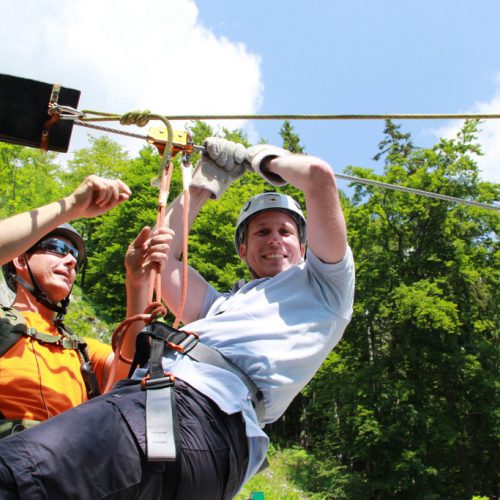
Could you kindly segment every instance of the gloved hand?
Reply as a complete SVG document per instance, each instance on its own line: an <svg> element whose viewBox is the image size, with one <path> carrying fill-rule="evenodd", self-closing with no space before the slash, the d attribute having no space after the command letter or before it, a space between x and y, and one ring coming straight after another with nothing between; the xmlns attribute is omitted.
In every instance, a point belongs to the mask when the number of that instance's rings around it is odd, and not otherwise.
<svg viewBox="0 0 500 500"><path fill-rule="evenodd" d="M270 157L272 158L286 156L291 154L288 150L267 144L258 144L247 149L246 160L246 165L249 170L256 172L272 185L279 186L283 186L288 183L280 176L274 173L262 169L262 164L265 159Z"/></svg>
<svg viewBox="0 0 500 500"><path fill-rule="evenodd" d="M218 199L223 194L230 184L244 173L245 167L243 163L246 157L246 148L241 144L232 142L222 138L210 137L205 140L203 144L206 150L202 155L193 173L191 185L212 191L213 198Z"/></svg>

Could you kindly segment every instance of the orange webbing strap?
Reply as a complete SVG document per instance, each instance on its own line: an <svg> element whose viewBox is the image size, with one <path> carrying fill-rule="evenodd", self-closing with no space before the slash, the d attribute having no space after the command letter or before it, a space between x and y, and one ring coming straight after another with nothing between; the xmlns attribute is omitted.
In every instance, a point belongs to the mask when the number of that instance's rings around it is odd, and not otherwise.
<svg viewBox="0 0 500 500"><path fill-rule="evenodd" d="M173 166L171 162L169 162L163 171L160 182L160 191L158 199L158 210L156 224L157 229L164 226L165 213L169 195ZM161 275L159 272L158 264L151 269L148 296L148 303L152 303L154 295L157 301L161 303Z"/></svg>
<svg viewBox="0 0 500 500"><path fill-rule="evenodd" d="M56 106L58 101L61 85L55 82L52 89L48 105L48 114L50 115L50 119L45 122L41 135L40 148L43 151L47 152L49 147L49 140L50 132L54 124L58 121L60 117L59 113L53 111L54 106Z"/></svg>

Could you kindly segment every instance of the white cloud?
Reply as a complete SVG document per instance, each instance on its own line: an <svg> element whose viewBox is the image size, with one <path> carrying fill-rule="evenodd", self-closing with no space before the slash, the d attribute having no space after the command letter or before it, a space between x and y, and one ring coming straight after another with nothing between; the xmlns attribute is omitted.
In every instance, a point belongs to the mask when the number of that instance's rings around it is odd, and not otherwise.
<svg viewBox="0 0 500 500"><path fill-rule="evenodd" d="M47 82L56 82L81 91L79 109L92 109L120 114L137 109L149 109L155 113L167 115L185 114L251 114L256 112L261 104L263 88L260 70L260 58L241 43L217 36L199 22L197 6L193 0L73 0L26 0L21 8L14 8L9 0L0 0L0 17L2 21L0 48L1 72ZM87 131L76 127L70 150L83 146L75 143L75 136L86 138ZM222 122L229 128L245 126L244 122ZM173 122L174 128L183 129L183 123ZM143 141L136 141L139 149Z"/></svg>
<svg viewBox="0 0 500 500"><path fill-rule="evenodd" d="M477 163L481 172L481 178L486 181L500 183L500 120L496 119L489 119L482 122L478 136L478 140L481 146L484 156L476 157ZM477 102L468 113L481 114L499 114L500 110L500 88L499 88L491 100L487 102ZM463 121L452 120L449 124L434 131L437 137L441 137L450 138L455 136L463 125ZM500 86L500 72L495 79Z"/></svg>

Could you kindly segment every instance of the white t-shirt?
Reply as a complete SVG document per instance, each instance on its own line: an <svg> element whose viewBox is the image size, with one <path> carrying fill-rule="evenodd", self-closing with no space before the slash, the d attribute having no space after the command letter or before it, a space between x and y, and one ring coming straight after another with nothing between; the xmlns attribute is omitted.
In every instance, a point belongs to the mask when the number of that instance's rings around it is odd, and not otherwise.
<svg viewBox="0 0 500 500"><path fill-rule="evenodd" d="M187 356L175 355L163 359L164 370L168 370L210 398L225 412L229 414L241 411L244 417L249 448L249 463L245 481L257 472L267 452L268 438L259 425L273 422L281 416L298 392L309 382L329 353L338 342L351 318L354 292L354 261L349 247L343 260L334 264L324 264L309 250L306 261L272 277L254 280L231 293L219 293L209 285L199 320L184 326L183 329L198 333L202 343L217 349L246 373L264 394L265 414L263 421L259 423L252 406L248 389L238 377L226 370L192 360Z"/></svg>

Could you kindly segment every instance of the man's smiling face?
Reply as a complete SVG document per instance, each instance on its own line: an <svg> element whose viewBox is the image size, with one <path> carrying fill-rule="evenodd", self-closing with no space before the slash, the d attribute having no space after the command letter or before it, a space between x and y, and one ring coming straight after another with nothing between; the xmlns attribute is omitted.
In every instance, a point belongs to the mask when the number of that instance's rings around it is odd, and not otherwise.
<svg viewBox="0 0 500 500"><path fill-rule="evenodd" d="M240 245L240 256L246 262L254 276L258 278L271 277L299 263L304 254L304 246L300 242L297 224L293 218L284 211L278 210L259 212L249 223L246 232L246 242Z"/></svg>

